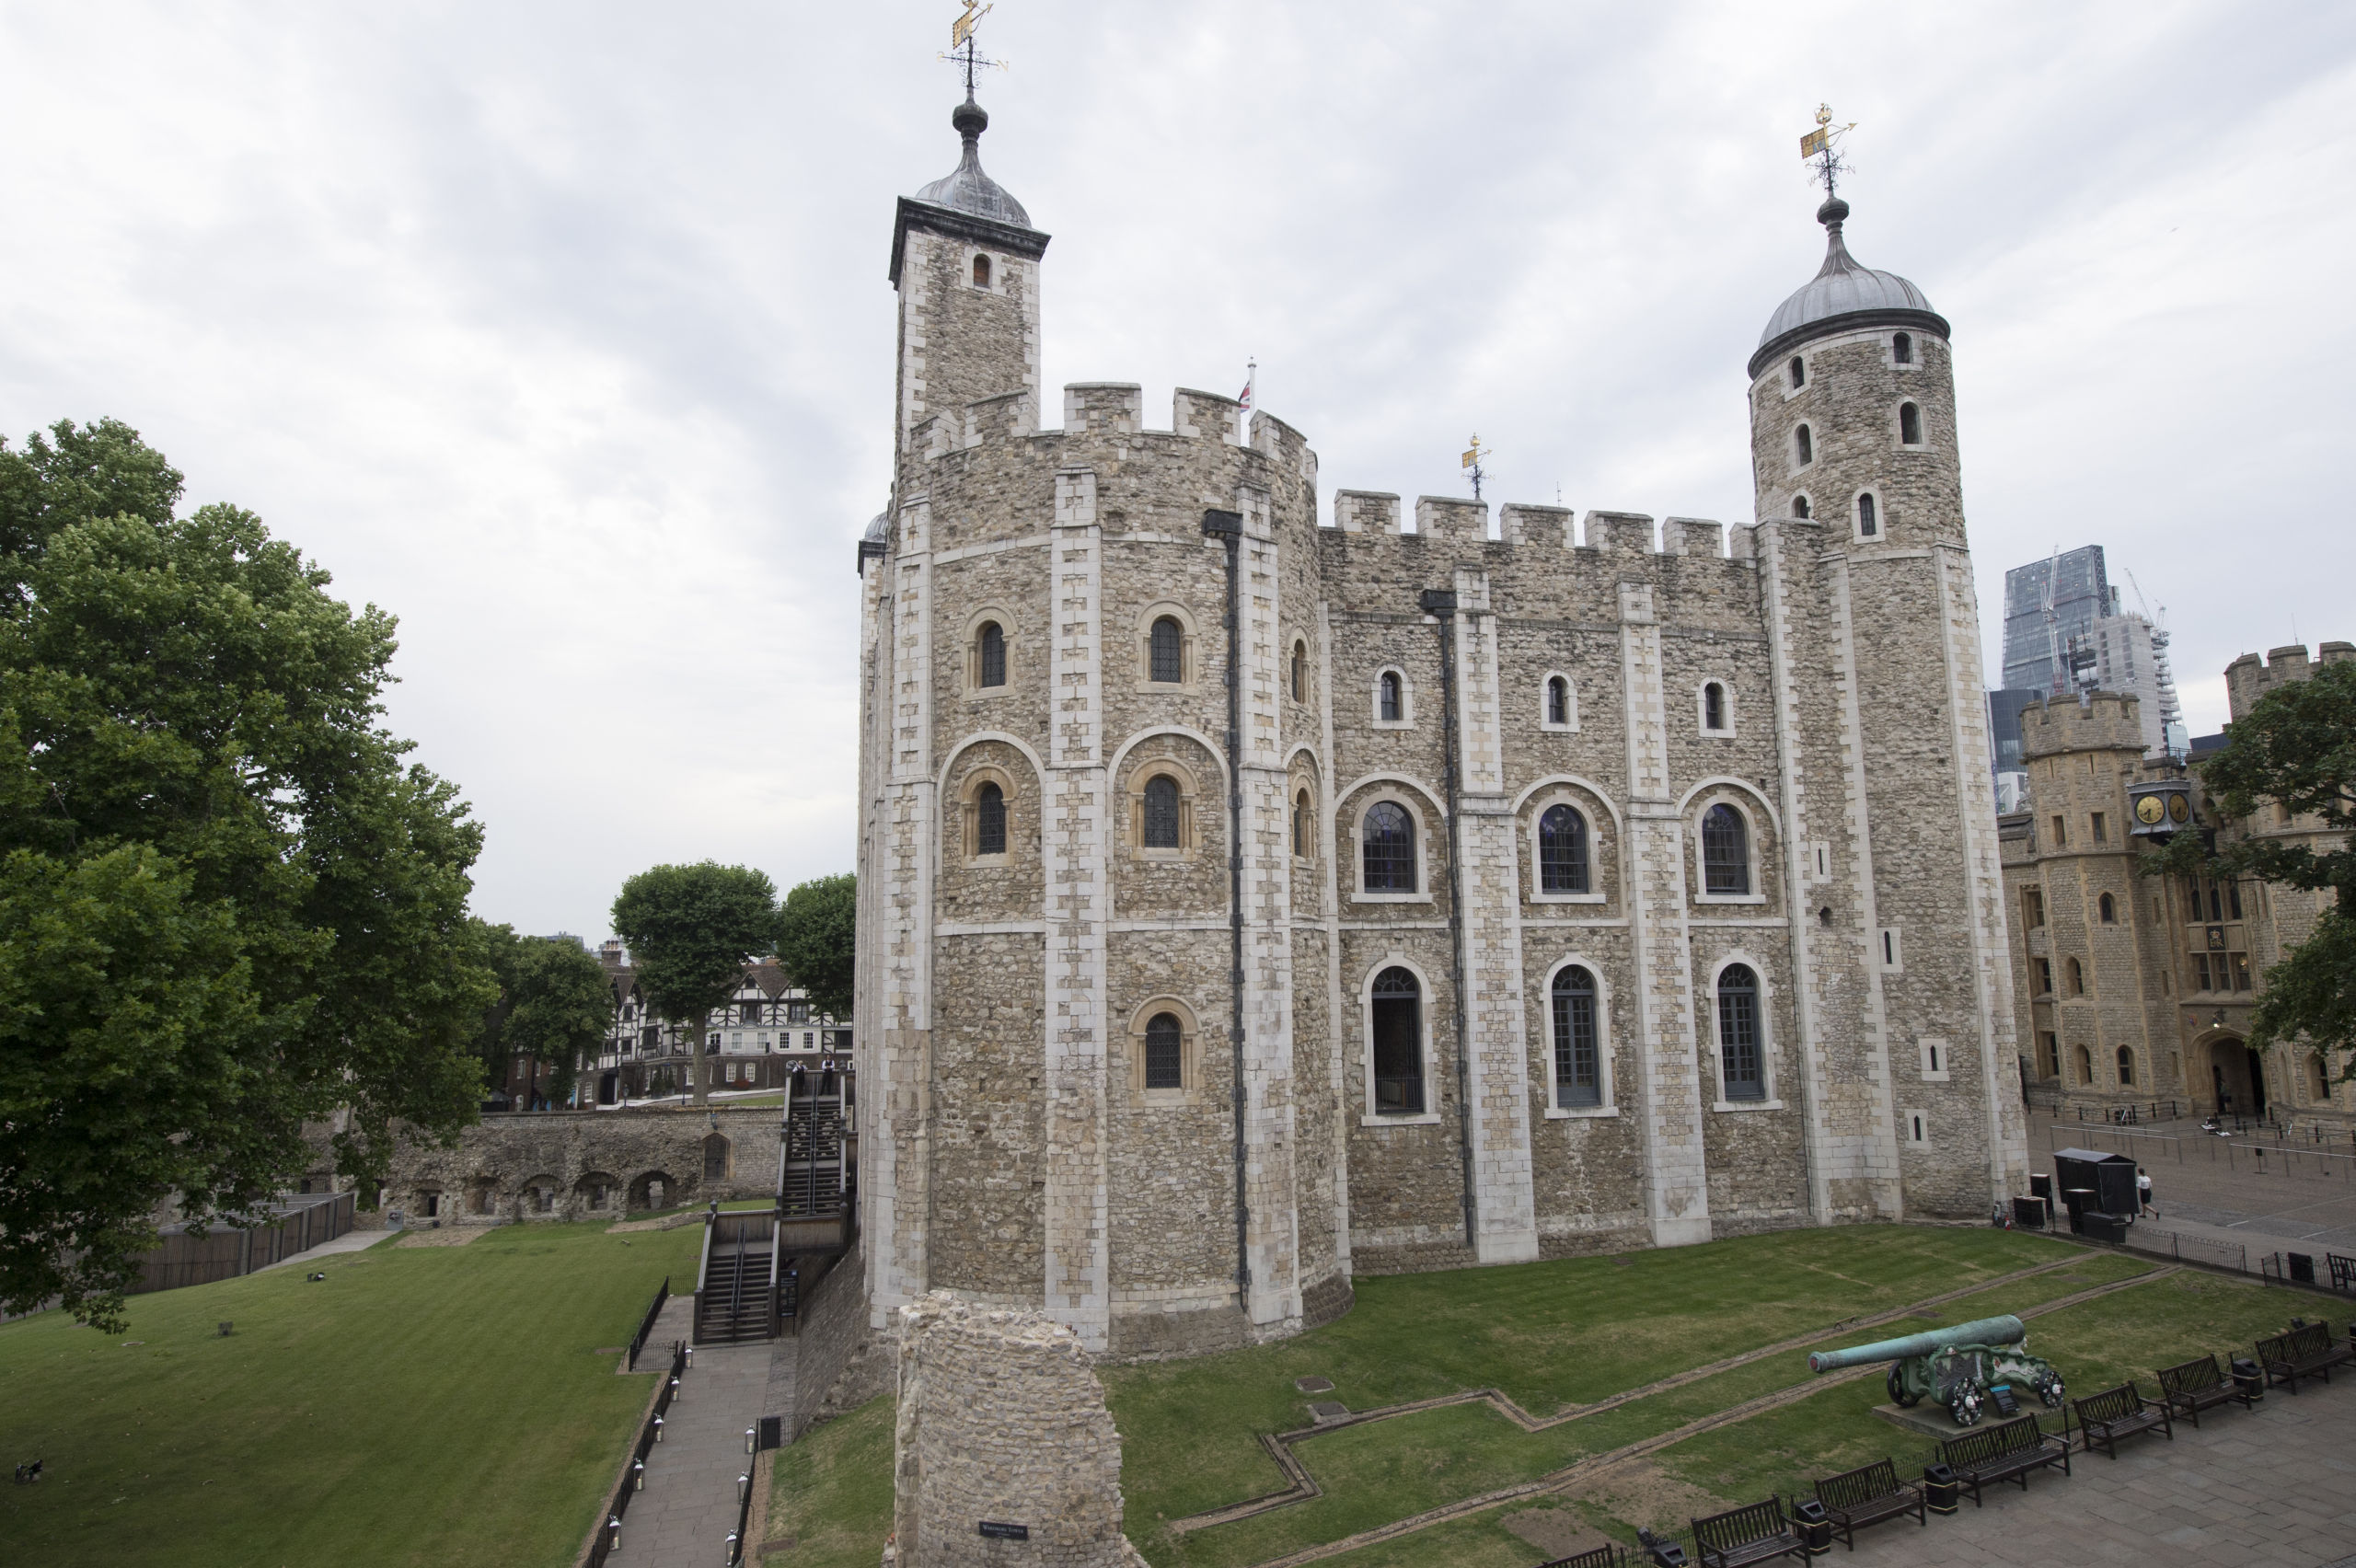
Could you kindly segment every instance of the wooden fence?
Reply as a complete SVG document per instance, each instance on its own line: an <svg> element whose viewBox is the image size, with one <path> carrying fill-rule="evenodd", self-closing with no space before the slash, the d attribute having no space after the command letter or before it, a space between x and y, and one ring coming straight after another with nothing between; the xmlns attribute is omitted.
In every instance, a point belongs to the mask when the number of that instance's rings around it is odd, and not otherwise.
<svg viewBox="0 0 2356 1568"><path fill-rule="evenodd" d="M353 1228L354 1193L343 1193L297 1194L268 1206L275 1220L252 1228L211 1228L202 1236L190 1235L184 1226L167 1227L157 1246L144 1256L140 1280L130 1288L133 1295L208 1283L244 1275L345 1234Z"/></svg>

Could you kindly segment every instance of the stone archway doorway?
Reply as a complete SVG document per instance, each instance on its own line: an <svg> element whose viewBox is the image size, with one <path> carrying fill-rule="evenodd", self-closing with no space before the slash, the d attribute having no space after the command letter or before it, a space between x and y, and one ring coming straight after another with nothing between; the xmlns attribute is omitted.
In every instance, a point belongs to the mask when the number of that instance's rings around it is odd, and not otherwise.
<svg viewBox="0 0 2356 1568"><path fill-rule="evenodd" d="M2262 1061L2240 1036L2220 1033L2202 1043L2208 1059L2212 1104L2221 1114L2256 1118L2264 1115L2267 1102Z"/></svg>

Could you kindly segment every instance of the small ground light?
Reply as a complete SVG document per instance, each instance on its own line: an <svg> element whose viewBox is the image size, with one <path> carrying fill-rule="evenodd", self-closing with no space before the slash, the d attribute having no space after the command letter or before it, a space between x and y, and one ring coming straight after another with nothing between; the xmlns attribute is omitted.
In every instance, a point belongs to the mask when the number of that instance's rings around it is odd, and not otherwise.
<svg viewBox="0 0 2356 1568"><path fill-rule="evenodd" d="M645 1467L642 1460L634 1461L632 1471L633 1482L633 1490L643 1490Z"/></svg>
<svg viewBox="0 0 2356 1568"><path fill-rule="evenodd" d="M664 1422L663 1417L659 1415L654 1418L653 1427L654 1441L660 1444L664 1439Z"/></svg>
<svg viewBox="0 0 2356 1568"><path fill-rule="evenodd" d="M738 1487L740 1503L747 1495L749 1489L749 1474L740 1474L738 1481Z"/></svg>
<svg viewBox="0 0 2356 1568"><path fill-rule="evenodd" d="M692 1369L692 1359L695 1348L691 1345L684 1347L683 1354L685 1369Z"/></svg>
<svg viewBox="0 0 2356 1568"><path fill-rule="evenodd" d="M680 1378L675 1374L669 1380L670 1392L673 1402L676 1402L680 1396Z"/></svg>
<svg viewBox="0 0 2356 1568"><path fill-rule="evenodd" d="M745 1453L750 1454L756 1453L756 1428L748 1427L745 1431Z"/></svg>
<svg viewBox="0 0 2356 1568"><path fill-rule="evenodd" d="M618 1551L620 1544L621 1533L621 1522L618 1516L610 1516L607 1524L609 1534L608 1551Z"/></svg>

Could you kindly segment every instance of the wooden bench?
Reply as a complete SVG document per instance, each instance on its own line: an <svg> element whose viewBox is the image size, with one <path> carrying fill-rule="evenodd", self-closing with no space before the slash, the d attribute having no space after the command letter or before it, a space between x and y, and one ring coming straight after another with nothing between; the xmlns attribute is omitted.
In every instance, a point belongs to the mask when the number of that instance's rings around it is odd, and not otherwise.
<svg viewBox="0 0 2356 1568"><path fill-rule="evenodd" d="M2257 1342L2257 1357L2264 1370L2268 1386L2285 1385L2296 1395L2299 1378L2319 1375L2328 1384L2331 1366L2347 1363L2356 1355L2356 1348L2333 1343L2327 1322L2316 1321L2288 1331L2283 1334Z"/></svg>
<svg viewBox="0 0 2356 1568"><path fill-rule="evenodd" d="M1539 1568L1624 1568L1629 1561L1623 1549L1614 1544L1608 1544L1568 1557L1553 1560L1542 1564Z"/></svg>
<svg viewBox="0 0 2356 1568"><path fill-rule="evenodd" d="M1853 1552L1854 1528L1911 1514L1923 1526L1927 1526L1927 1508L1921 1489L1897 1479L1892 1460L1886 1458L1816 1482L1816 1497L1824 1506L1835 1533Z"/></svg>
<svg viewBox="0 0 2356 1568"><path fill-rule="evenodd" d="M2120 1438L2158 1429L2173 1441L2172 1421L2166 1406L2143 1399L2133 1380L2113 1389L2073 1401L2084 1449L2091 1452L2098 1443L2108 1457L2116 1460L2116 1443Z"/></svg>
<svg viewBox="0 0 2356 1568"><path fill-rule="evenodd" d="M2163 1401L2172 1412L2188 1415L2198 1428L2200 1412L2238 1400L2246 1408L2254 1408L2254 1398L2223 1373L2212 1354L2157 1371Z"/></svg>
<svg viewBox="0 0 2356 1568"><path fill-rule="evenodd" d="M1807 1562L1807 1551L1784 1515L1780 1496L1771 1496L1767 1500L1691 1522L1703 1568L1737 1568L1788 1555Z"/></svg>
<svg viewBox="0 0 2356 1568"><path fill-rule="evenodd" d="M1940 1460L1956 1470L1959 1481L1969 1486L1976 1507L1982 1505L1982 1484L2015 1480L2026 1493L2029 1471L2059 1463L2066 1474L2071 1470L2069 1438L2064 1435L2044 1435L2033 1412L2015 1421L1976 1430L1939 1443Z"/></svg>

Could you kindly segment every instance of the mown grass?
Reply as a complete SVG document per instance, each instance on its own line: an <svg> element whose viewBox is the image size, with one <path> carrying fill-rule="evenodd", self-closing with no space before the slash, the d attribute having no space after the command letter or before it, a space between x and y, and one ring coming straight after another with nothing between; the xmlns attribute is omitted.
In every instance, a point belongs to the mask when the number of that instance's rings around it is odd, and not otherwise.
<svg viewBox="0 0 2356 1568"><path fill-rule="evenodd" d="M767 1539L770 1541L792 1540L791 1568L873 1568L891 1528L894 1506L894 1400L887 1394L807 1433L802 1439L779 1452L773 1472Z"/></svg>
<svg viewBox="0 0 2356 1568"><path fill-rule="evenodd" d="M59 1568L86 1564L239 1568L306 1562L455 1567L569 1562L583 1539L652 1388L646 1377L616 1377L617 1356L593 1352L627 1343L663 1274L690 1289L701 1234L694 1228L612 1237L598 1224L501 1227L463 1248L378 1246L232 1281L133 1297L126 1334L105 1338L56 1312L0 1326L0 1444L10 1463L43 1459L42 1482L0 1492L0 1559Z"/></svg>
<svg viewBox="0 0 2356 1568"><path fill-rule="evenodd" d="M1311 1397L1365 1409L1481 1387L1497 1387L1536 1415L1598 1400L1766 1343L2068 1255L2062 1243L2016 1232L1886 1226L1783 1232L1686 1248L1484 1269L1361 1279L1353 1309L1338 1321L1288 1342L1195 1360L1103 1369L1113 1412L1125 1438L1124 1483L1130 1537L1159 1562L1208 1565L1256 1561L1298 1544L1338 1536L1553 1468L1588 1450L1588 1431L1623 1421L1622 1411L1543 1434L1526 1434L1484 1406L1460 1407L1344 1431L1303 1444L1302 1454L1329 1496L1265 1516L1172 1539L1159 1528L1164 1521L1281 1488L1284 1480L1257 1441L1258 1434L1309 1426ZM1334 1380L1333 1394L1303 1395L1292 1380L1314 1373ZM1390 1451L1403 1447L1417 1457L1403 1463Z"/></svg>

